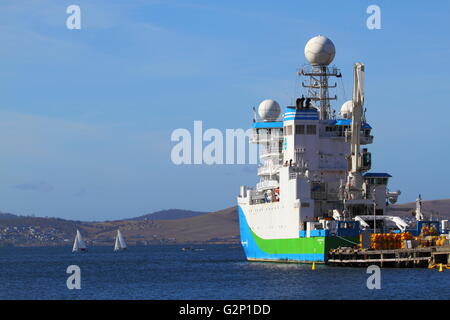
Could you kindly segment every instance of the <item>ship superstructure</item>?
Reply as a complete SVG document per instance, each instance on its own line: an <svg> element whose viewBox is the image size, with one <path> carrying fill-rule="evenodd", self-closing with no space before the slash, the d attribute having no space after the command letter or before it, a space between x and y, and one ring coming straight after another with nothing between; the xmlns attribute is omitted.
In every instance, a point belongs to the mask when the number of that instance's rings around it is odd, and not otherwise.
<svg viewBox="0 0 450 320"><path fill-rule="evenodd" d="M317 36L308 41L305 48L305 56L309 63L297 73L304 78L302 85L306 93L297 99L295 105L286 107L283 113L277 101L267 99L260 104L253 125L253 134L249 142L260 144L263 148L258 175L260 180L254 188L242 186L238 200L241 241L249 260L325 261L328 250L340 246L349 246L359 241L360 227L380 228L386 219L385 214L387 202L395 203L400 192L390 192L387 187L390 174L369 172L371 168L371 154L366 146L373 143L372 127L367 123L364 108L364 65L358 62L354 66L354 78L353 99L344 103L338 115L331 106L331 102L337 99L336 95L330 97L330 92L337 84L330 85L330 79L342 77L338 68L329 66L335 55L335 47L331 40L323 36Z"/></svg>

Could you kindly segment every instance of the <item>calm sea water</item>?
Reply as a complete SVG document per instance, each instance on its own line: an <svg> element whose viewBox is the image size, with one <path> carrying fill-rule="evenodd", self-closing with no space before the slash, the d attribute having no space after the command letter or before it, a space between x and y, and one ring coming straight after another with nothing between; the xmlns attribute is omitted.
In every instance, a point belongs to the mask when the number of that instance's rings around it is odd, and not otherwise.
<svg viewBox="0 0 450 320"><path fill-rule="evenodd" d="M0 248L0 299L450 299L450 269L440 273L436 270L420 269L381 269L381 290L368 290L365 284L369 275L364 268L342 268L317 265L316 271L312 271L310 265L270 263L246 262L241 247L222 245L195 246L204 251L181 251L182 246L150 246L132 247L126 252L114 253L110 247L91 247L88 253L72 254L70 247L22 248ZM81 269L81 290L67 290L66 282L68 275L65 271L69 265L78 265Z"/></svg>

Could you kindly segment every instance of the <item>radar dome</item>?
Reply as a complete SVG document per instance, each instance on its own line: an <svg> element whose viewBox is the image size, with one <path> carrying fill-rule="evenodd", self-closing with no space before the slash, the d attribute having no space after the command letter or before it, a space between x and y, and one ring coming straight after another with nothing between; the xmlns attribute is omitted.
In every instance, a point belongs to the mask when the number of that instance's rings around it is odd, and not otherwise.
<svg viewBox="0 0 450 320"><path fill-rule="evenodd" d="M344 103L341 108L340 113L342 117L348 119L352 117L352 114L353 104L352 100L349 100Z"/></svg>
<svg viewBox="0 0 450 320"><path fill-rule="evenodd" d="M330 64L333 60L335 56L335 47L332 41L326 37L319 34L318 36L311 38L307 43L304 50L305 57L311 65L325 66Z"/></svg>
<svg viewBox="0 0 450 320"><path fill-rule="evenodd" d="M275 121L279 116L281 112L281 109L279 104L275 101L271 99L268 99L261 102L258 108L258 112L259 116L264 120L262 121Z"/></svg>

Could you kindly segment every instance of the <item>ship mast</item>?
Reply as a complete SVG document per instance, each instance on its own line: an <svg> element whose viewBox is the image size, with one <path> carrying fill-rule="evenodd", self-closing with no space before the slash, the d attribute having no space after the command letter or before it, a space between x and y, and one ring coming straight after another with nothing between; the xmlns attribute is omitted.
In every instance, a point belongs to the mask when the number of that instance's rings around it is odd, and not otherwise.
<svg viewBox="0 0 450 320"><path fill-rule="evenodd" d="M333 118L330 101L333 100L337 100L337 96L331 97L329 95L329 88L336 88L337 84L329 85L328 82L329 77L336 77L338 78L342 76L338 69L335 67L330 68L323 65L307 65L298 72L299 76L303 75L309 77L306 84L302 81L302 87L308 89L306 98L311 100L319 110L319 116L321 120L324 120Z"/></svg>

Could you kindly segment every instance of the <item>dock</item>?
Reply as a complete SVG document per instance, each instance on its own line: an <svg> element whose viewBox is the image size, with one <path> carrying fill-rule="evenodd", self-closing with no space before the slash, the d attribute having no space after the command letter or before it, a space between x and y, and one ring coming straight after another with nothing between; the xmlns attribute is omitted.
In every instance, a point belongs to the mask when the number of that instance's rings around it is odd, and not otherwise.
<svg viewBox="0 0 450 320"><path fill-rule="evenodd" d="M392 267L415 268L413 267L425 268L439 264L450 266L450 246L433 246L435 247L430 247L407 249L378 250L366 249L342 248L331 250L328 255L327 264L338 266L365 267L372 265L377 265L381 267Z"/></svg>

